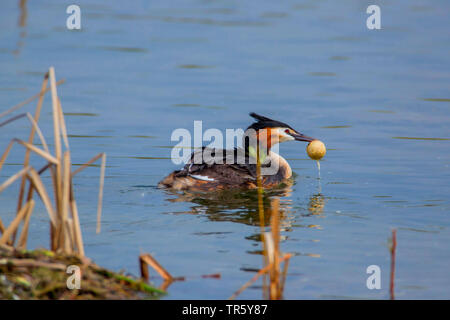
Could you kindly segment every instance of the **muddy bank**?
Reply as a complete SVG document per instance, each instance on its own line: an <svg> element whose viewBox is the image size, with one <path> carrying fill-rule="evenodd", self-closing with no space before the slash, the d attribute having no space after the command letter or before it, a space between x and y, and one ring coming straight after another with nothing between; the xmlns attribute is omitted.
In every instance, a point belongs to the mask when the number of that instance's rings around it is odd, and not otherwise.
<svg viewBox="0 0 450 320"><path fill-rule="evenodd" d="M98 266L86 258L80 258L75 255L61 255L44 249L32 250L18 250L5 246L0 246L0 299L157 299L166 293L141 280L120 273L116 273ZM75 266L80 268L80 288L69 289L67 283L69 278L69 283L75 285L74 272L67 273L67 266Z"/></svg>

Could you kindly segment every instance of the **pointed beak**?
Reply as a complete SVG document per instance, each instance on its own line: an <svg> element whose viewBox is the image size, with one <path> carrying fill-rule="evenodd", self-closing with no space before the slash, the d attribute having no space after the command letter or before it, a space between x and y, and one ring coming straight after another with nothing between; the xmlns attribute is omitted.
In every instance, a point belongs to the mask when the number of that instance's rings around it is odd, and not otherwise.
<svg viewBox="0 0 450 320"><path fill-rule="evenodd" d="M310 142L314 140L316 140L316 139L302 134L300 133L294 133L292 134L291 134L297 142L298 141L303 141Z"/></svg>

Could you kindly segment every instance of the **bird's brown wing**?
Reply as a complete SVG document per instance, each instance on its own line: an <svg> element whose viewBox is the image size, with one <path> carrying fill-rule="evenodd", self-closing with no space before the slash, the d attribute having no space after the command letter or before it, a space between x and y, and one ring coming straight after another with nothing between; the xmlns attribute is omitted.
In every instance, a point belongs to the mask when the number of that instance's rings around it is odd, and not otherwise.
<svg viewBox="0 0 450 320"><path fill-rule="evenodd" d="M234 186L239 185L244 185L248 183L254 183L256 180L256 176L251 164L245 164L245 155L242 150L236 149L232 150L232 152L221 149L215 149L204 147L200 150L192 153L190 161L186 164L182 170L176 172L175 177L190 177L202 181L210 182L211 184L230 185Z"/></svg>

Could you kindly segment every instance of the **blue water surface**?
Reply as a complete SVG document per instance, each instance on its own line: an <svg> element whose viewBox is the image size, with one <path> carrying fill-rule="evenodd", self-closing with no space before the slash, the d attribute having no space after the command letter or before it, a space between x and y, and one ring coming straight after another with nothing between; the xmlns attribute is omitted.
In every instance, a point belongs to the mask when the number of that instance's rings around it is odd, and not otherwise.
<svg viewBox="0 0 450 320"><path fill-rule="evenodd" d="M307 158L304 142L283 143L279 150L293 168L296 184L266 198L280 197L282 212L281 251L292 253L285 289L285 299L389 298L390 229L397 228L396 297L403 299L450 299L450 229L450 136L449 1L376 1L381 9L381 30L368 30L366 9L374 1L298 1L217 1L195 0L157 1L122 1L76 0L81 9L81 31L66 29L68 1L27 1L25 10L20 10L19 1L4 1L0 6L0 113L39 91L46 70L54 65L58 79L67 79L58 89L68 129L73 165L84 163L99 152L107 152L107 162L101 234L95 234L99 167L89 167L74 179L87 257L108 268L139 275L138 255L148 251L174 276L186 276L188 280L170 285L166 299L226 299L262 267L260 233L255 194L219 199L181 198L156 187L159 180L178 167L171 162L171 133L179 127L192 131L194 120L202 120L203 129L245 128L252 122L247 113L253 111L288 123L295 129L326 142L328 151L321 163L321 179L315 162ZM29 247L49 247L47 213L39 200L30 225ZM24 119L0 128L0 150L4 150L13 137L27 140L30 124ZM15 217L18 183L0 194L0 217L6 225ZM16 145L0 174L1 182L22 168L24 149ZM53 137L51 103L47 95L39 124L52 149ZM381 267L381 290L368 290L366 268L373 264ZM260 280L238 297L259 300L262 295ZM203 279L202 274L221 273L221 279ZM45 163L36 157L31 162L38 168ZM35 102L21 110L33 113ZM43 175L44 182L51 187L50 175ZM153 282L161 282L153 271Z"/></svg>

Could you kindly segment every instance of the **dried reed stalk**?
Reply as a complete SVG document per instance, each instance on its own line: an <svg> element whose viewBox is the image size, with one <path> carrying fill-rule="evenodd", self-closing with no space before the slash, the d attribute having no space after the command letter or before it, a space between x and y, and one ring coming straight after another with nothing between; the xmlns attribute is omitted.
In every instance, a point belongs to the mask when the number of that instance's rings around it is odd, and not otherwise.
<svg viewBox="0 0 450 320"><path fill-rule="evenodd" d="M16 119L21 118L19 117L27 116L29 120L32 125L32 130L37 132L46 152L49 152L45 139L39 127L35 121L29 113L19 115ZM0 171L13 145L17 141L13 139L8 145L0 160ZM22 181L21 186L19 192L19 200L18 204L17 213L20 211L22 204L22 200L20 200L23 196L25 186L26 176L22 174ZM30 150L28 147L26 150L26 155L24 161L24 168L28 167L29 159L29 154ZM14 233L12 238L12 242L16 241L15 240L16 233ZM33 137L30 137L31 142Z"/></svg>
<svg viewBox="0 0 450 320"><path fill-rule="evenodd" d="M63 250L67 253L73 254L75 251L75 243L73 233L73 221L70 217L69 219L65 220L64 227L64 237L65 235Z"/></svg>
<svg viewBox="0 0 450 320"><path fill-rule="evenodd" d="M247 282L230 297L229 300L233 300L247 288L256 281L261 275L265 274L269 271L273 264L269 264L265 266L265 267L258 271L258 273L251 279ZM292 254L288 253L287 252L279 261L280 263L284 261L288 261L292 256Z"/></svg>
<svg viewBox="0 0 450 320"><path fill-rule="evenodd" d="M70 206L72 217L74 223L73 224L74 240L77 247L78 252L81 257L84 257L85 253L84 252L84 247L80 225L77 206L74 198L72 186L71 185L70 196Z"/></svg>
<svg viewBox="0 0 450 320"><path fill-rule="evenodd" d="M0 245L0 249L4 251L8 251L6 252L11 253L15 250L13 247L6 245Z"/></svg>
<svg viewBox="0 0 450 320"><path fill-rule="evenodd" d="M26 115L32 125L32 130L34 129L38 135L41 142L45 151L48 153L50 153L49 149L44 136L43 136L42 132L39 127L37 123L29 113L27 111ZM29 150L28 150L25 152L29 154ZM32 140L31 142L29 141L30 144L32 144ZM28 163L29 159L27 162Z"/></svg>
<svg viewBox="0 0 450 320"><path fill-rule="evenodd" d="M279 246L279 240L280 236L279 229L279 201L277 198L272 200L271 207L271 237L273 245L272 244L273 250L269 256L269 260L273 264L269 274L270 276L270 288L269 295L271 300L277 300L281 298L280 281L279 274L280 276L280 266L279 259L280 255Z"/></svg>
<svg viewBox="0 0 450 320"><path fill-rule="evenodd" d="M16 267L27 268L43 268L59 270L63 270L65 271L67 267L65 264L59 263L51 263L33 260L34 259L2 259L4 260L0 260L0 264L7 265L12 265Z"/></svg>
<svg viewBox="0 0 450 320"><path fill-rule="evenodd" d="M63 175L61 176L62 182L62 188L60 198L62 202L60 205L60 217L62 226L60 232L60 238L61 244L58 246L68 253L73 253L75 242L74 230L72 222L68 215L69 205L69 201L71 186L71 166L69 146L64 118L60 100L57 94L56 85L54 91L52 89L52 101L54 116L55 120L55 109L56 111L56 117L58 120L58 124L59 130L58 135L62 136L66 150L63 155L62 164L60 169ZM53 98L56 94L56 104L55 106ZM56 125L53 130L57 130ZM62 153L61 145L59 147Z"/></svg>
<svg viewBox="0 0 450 320"><path fill-rule="evenodd" d="M28 206L28 208L26 211L24 219L23 218L24 222L22 229L21 235L19 239L19 242L17 246L18 249L25 249L26 247L27 240L28 236L28 233L29 223L32 211L34 207L34 200L30 199L27 203L32 203L32 205ZM15 241L14 236L16 234L16 230L13 235L12 243L13 245Z"/></svg>
<svg viewBox="0 0 450 320"><path fill-rule="evenodd" d="M10 141L10 142L4 152L1 158L0 159L0 172L2 168L7 156L9 153L14 143L14 141Z"/></svg>
<svg viewBox="0 0 450 320"><path fill-rule="evenodd" d="M25 115L23 114L19 114L0 123L0 127L4 126L21 118Z"/></svg>
<svg viewBox="0 0 450 320"><path fill-rule="evenodd" d="M139 257L140 264L141 268L141 276L146 280L150 279L149 278L148 270L148 266L150 266L165 280L169 281L173 281L174 279L171 274L160 265L151 255L147 253L148 254L141 254Z"/></svg>
<svg viewBox="0 0 450 320"><path fill-rule="evenodd" d="M159 289L163 291L167 291L168 287L174 282L171 280L164 280L164 282L160 285Z"/></svg>
<svg viewBox="0 0 450 320"><path fill-rule="evenodd" d="M394 289L395 273L396 251L397 241L396 236L397 230L393 228L392 233L392 242L390 250L391 254L390 276L390 299L393 300L395 299Z"/></svg>
<svg viewBox="0 0 450 320"><path fill-rule="evenodd" d="M2 184L0 186L0 193L4 190L16 180L24 175L32 168L29 167L28 167L21 169L21 170L9 178Z"/></svg>
<svg viewBox="0 0 450 320"><path fill-rule="evenodd" d="M101 221L102 205L103 197L104 179L105 175L106 159L106 155L107 154L103 153L102 158L101 169L100 180L99 185L100 183L99 190L98 200L97 217L97 226L96 230L97 234L100 233L101 227Z"/></svg>
<svg viewBox="0 0 450 320"><path fill-rule="evenodd" d="M67 131L60 99L59 100L56 87L65 80L56 81L54 68L50 67L43 80L40 92L34 96L0 114L0 118L14 112L35 99L39 98L33 118L28 112L20 114L0 123L0 127L26 116L31 124L30 133L27 142L19 139L12 139L0 159L0 171L14 144L18 143L26 148L24 160L22 169L10 177L0 185L0 192L22 177L19 192L16 217L6 229L0 221L0 230L2 234L2 242L14 244L16 235L20 222L24 221L22 231L18 243L18 248L26 248L30 218L34 204L33 195L35 190L44 204L50 219L50 237L51 249L55 251L59 250L66 253L72 253L77 252L81 257L85 256L77 206L74 196L72 180L73 176L98 159L102 157L97 214L97 232L100 232L100 224L106 162L106 153L101 153L79 168L72 172ZM51 90L54 142L54 156L50 151L38 124L45 94ZM54 205L49 196L40 176L46 169L50 169L54 195ZM38 171L29 166L31 151L49 162ZM34 138L37 133L44 149L42 149L33 144ZM27 180L29 181L28 192L24 207L23 205ZM62 151L61 136L66 150ZM144 261L150 261L148 257ZM158 266L157 262L153 267Z"/></svg>
<svg viewBox="0 0 450 320"><path fill-rule="evenodd" d="M22 145L31 151L32 151L39 155L48 161L56 165L60 164L60 160L51 155L50 153L43 150L33 145L19 139L14 138L13 141L18 143Z"/></svg>
<svg viewBox="0 0 450 320"><path fill-rule="evenodd" d="M93 163L101 157L103 156L103 153L99 153L90 160L82 165L74 171L72 173L72 178L81 171Z"/></svg>
<svg viewBox="0 0 450 320"><path fill-rule="evenodd" d="M19 242L17 246L20 249L26 249L28 236L29 220L31 216L31 210L28 210L30 211L26 214L25 219L24 225L22 229L21 235L19 239ZM27 198L26 202L30 202L33 197L34 188L33 183L30 182L29 185L28 191ZM39 175L43 173L45 170L49 168L50 164L47 164L38 171ZM13 237L13 241L14 243L14 239Z"/></svg>
<svg viewBox="0 0 450 320"><path fill-rule="evenodd" d="M280 283L280 291L282 295L284 291L284 289L285 283L287 275L288 265L289 267L289 261L290 261L289 259L285 261L283 267L283 271L280 278L281 278Z"/></svg>
<svg viewBox="0 0 450 320"><path fill-rule="evenodd" d="M79 168L72 172L72 178L77 174L99 159L100 158L102 158L101 166L101 170L99 186L98 202L97 209L97 223L96 232L100 234L101 226L101 220L102 206L103 196L104 182L106 163L106 153L99 153L99 154L95 156L90 160L79 167Z"/></svg>
<svg viewBox="0 0 450 320"><path fill-rule="evenodd" d="M267 250L264 235L265 230L265 226L264 222L265 220L264 213L263 196L262 179L261 174L260 151L260 146L258 140L257 147L257 159L256 168L257 182L258 204L258 209L260 224L260 228L263 256L263 261L264 265L268 265ZM266 275L264 273L263 280L263 299L267 299L266 293L267 283Z"/></svg>
<svg viewBox="0 0 450 320"><path fill-rule="evenodd" d="M34 119L27 113L28 118L32 124L28 141L29 144L33 144L34 137L35 131L37 131L46 152L49 153L48 147L42 134L37 124L39 120L45 92L47 88L48 78L48 73L46 73L43 80L37 106L36 106ZM17 208L17 213L21 209L23 200L24 193L25 189L26 177L22 177L19 193ZM28 148L25 153L24 161L23 166L26 167L29 165L30 151ZM15 232L13 236L13 241L15 240L16 234ZM26 239L21 239L24 240L26 243ZM28 223L27 226L28 229Z"/></svg>
<svg viewBox="0 0 450 320"><path fill-rule="evenodd" d="M29 178L32 183L35 190L36 190L44 204L49 215L50 220L54 228L55 226L56 228L57 218L56 214L46 190L38 173L32 168L31 168L29 172Z"/></svg>
<svg viewBox="0 0 450 320"><path fill-rule="evenodd" d="M55 192L55 198L58 217L58 221L63 225L56 230L57 232L57 240L61 237L60 233L63 233L64 228L64 224L62 224L62 192L62 168L61 161L62 153L60 135L59 113L58 108L58 98L56 88L55 71L53 67L49 67L49 75L51 92L52 108L53 122L54 136L55 156L57 161L55 171L55 177L54 179L56 187L54 188Z"/></svg>
<svg viewBox="0 0 450 320"><path fill-rule="evenodd" d="M0 243L1 245L5 245L13 234L16 231L25 215L28 211L30 206L34 208L34 200L29 201L31 202L27 202L27 204L22 208L8 227L3 233L1 238L0 239Z"/></svg>
<svg viewBox="0 0 450 320"><path fill-rule="evenodd" d="M66 251L71 251L69 248L69 240L70 234L73 229L68 229L66 228L68 221L69 216L68 215L69 206L70 186L70 175L71 177L70 168L70 152L65 150L63 158L63 176L61 197L62 199L60 216L62 225L60 236L60 241L62 241L61 246Z"/></svg>
<svg viewBox="0 0 450 320"><path fill-rule="evenodd" d="M61 105L61 102L59 98L58 99L58 114L59 120L61 127L61 132L65 146L66 149L69 149L69 144L67 134L66 126L64 117Z"/></svg>
<svg viewBox="0 0 450 320"><path fill-rule="evenodd" d="M140 271L141 273L141 278L148 282L149 281L149 277L148 264L142 257L141 255L139 258Z"/></svg>

